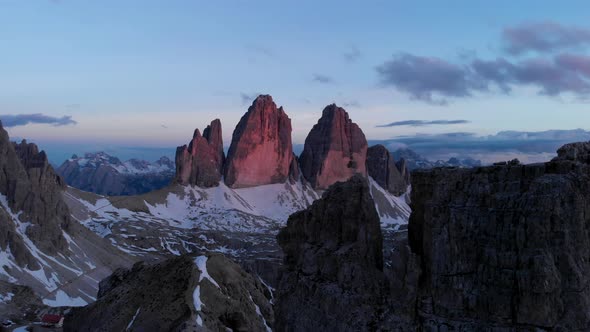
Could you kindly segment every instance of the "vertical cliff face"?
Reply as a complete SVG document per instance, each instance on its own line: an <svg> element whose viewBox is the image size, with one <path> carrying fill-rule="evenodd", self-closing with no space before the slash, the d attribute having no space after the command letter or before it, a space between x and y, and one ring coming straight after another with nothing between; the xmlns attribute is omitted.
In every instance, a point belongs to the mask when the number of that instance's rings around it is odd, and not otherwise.
<svg viewBox="0 0 590 332"><path fill-rule="evenodd" d="M408 180L400 171L394 160L393 156L384 145L379 144L368 148L366 164L368 173L381 187L398 196L405 193L409 184ZM407 174L407 169L403 169L404 174ZM400 164L400 167L405 167L405 165Z"/></svg>
<svg viewBox="0 0 590 332"><path fill-rule="evenodd" d="M282 108L278 108L270 95L261 95L255 99L245 115L240 120L234 131L225 167L225 182L229 187L237 188L284 182L289 178L293 157L291 135L291 121Z"/></svg>
<svg viewBox="0 0 590 332"><path fill-rule="evenodd" d="M217 186L221 180L224 158L221 123L219 119L216 119L205 129L202 136L198 128L195 130L193 138L189 144L177 148L176 155L176 181L184 185L190 184L205 187L210 187Z"/></svg>
<svg viewBox="0 0 590 332"><path fill-rule="evenodd" d="M309 331L314 330L321 331L369 330L377 326L378 320L378 307L383 303L384 289L382 238L379 219L366 180L358 174L347 182L337 183L325 192L322 198L314 202L311 207L290 216L286 227L281 230L277 238L285 254L285 270L278 291L278 301L276 307L277 330Z"/></svg>
<svg viewBox="0 0 590 332"><path fill-rule="evenodd" d="M50 254L54 254L67 247L67 243L62 234L62 227L67 229L70 222L69 211L61 196L64 184L61 178L57 175L49 164L45 152L39 152L37 146L23 141L18 144L10 142L7 134L0 124L0 194L4 197L0 214L4 224L0 236L0 250L10 250L21 267L29 264L36 267L33 259L18 236L9 211L22 211L21 220L25 220L31 224L25 227L26 235L42 250Z"/></svg>
<svg viewBox="0 0 590 332"><path fill-rule="evenodd" d="M366 176L367 141L362 131L357 124L353 123L344 109L333 104L326 107L323 111L322 116L307 136L300 160L302 175L317 189L326 189L332 184L339 181L345 181L355 174L359 173Z"/></svg>
<svg viewBox="0 0 590 332"><path fill-rule="evenodd" d="M420 280L418 309L424 326L435 329L444 325L449 329L476 330L493 327L552 330L588 330L590 326L590 227L590 143L577 143L562 147L553 161L544 164L522 165L513 162L506 165L469 169L436 169L428 171L417 171L412 174L412 213L409 225L409 237L412 250L421 256L423 273Z"/></svg>

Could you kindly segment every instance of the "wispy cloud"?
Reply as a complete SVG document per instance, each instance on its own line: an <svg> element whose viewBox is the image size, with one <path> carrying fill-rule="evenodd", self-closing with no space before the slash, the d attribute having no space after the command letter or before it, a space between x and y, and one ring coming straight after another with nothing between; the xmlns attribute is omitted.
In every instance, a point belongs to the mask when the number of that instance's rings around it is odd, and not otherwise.
<svg viewBox="0 0 590 332"><path fill-rule="evenodd" d="M334 79L331 77L326 75L320 74L313 74L313 76L312 81L324 84L331 84L335 83Z"/></svg>
<svg viewBox="0 0 590 332"><path fill-rule="evenodd" d="M359 102L355 100L351 100L349 101L345 101L343 104L344 107L359 107L361 106Z"/></svg>
<svg viewBox="0 0 590 332"><path fill-rule="evenodd" d="M50 124L54 126L74 125L78 123L70 116L56 117L46 115L39 113L34 114L0 115L0 119L4 127L9 127L22 126L30 124Z"/></svg>
<svg viewBox="0 0 590 332"><path fill-rule="evenodd" d="M349 50L345 51L343 54L344 59L348 62L355 62L358 60L359 60L362 55L360 51L356 46L352 46Z"/></svg>
<svg viewBox="0 0 590 332"><path fill-rule="evenodd" d="M503 30L502 35L505 51L513 55L518 55L533 51L540 53L573 48L590 45L590 29L588 29L572 26L565 26L555 22L546 21L548 22L537 22L525 23L517 26L507 27Z"/></svg>
<svg viewBox="0 0 590 332"><path fill-rule="evenodd" d="M275 52L271 49L261 45L254 44L250 44L245 46L246 50L252 53L265 56L269 58L275 58L276 56Z"/></svg>
<svg viewBox="0 0 590 332"><path fill-rule="evenodd" d="M387 124L375 126L378 127L384 127L405 126L409 126L416 127L432 125L444 125L463 124L470 123L466 120L406 120L402 121L394 122Z"/></svg>
<svg viewBox="0 0 590 332"><path fill-rule="evenodd" d="M247 105L249 104L261 94L259 93L242 93L244 92L240 93L240 97L242 105Z"/></svg>

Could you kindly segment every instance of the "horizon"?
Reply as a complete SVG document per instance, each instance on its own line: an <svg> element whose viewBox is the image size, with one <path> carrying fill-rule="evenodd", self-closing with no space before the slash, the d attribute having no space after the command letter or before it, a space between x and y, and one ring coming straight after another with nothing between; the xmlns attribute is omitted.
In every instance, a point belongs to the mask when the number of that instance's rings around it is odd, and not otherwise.
<svg viewBox="0 0 590 332"><path fill-rule="evenodd" d="M437 4L302 2L284 5L262 0L256 4L142 1L89 3L49 1L0 1L0 18L10 28L0 32L5 51L0 67L7 79L0 83L0 119L10 121L6 129L13 139L26 139L46 150L53 163L59 163L74 153L117 150L121 159L142 155L143 151L173 148L188 143L195 128L203 129L213 118L222 119L224 145L229 145L234 127L258 93L270 94L292 119L294 144L301 144L327 104L335 103L345 108L370 141L381 141L415 150L430 160L456 156L502 158L518 157L531 162L547 159L565 139L589 140L590 114L586 112L590 93L590 57L585 55L590 43L590 27L583 14L590 5L581 1L569 7L528 1L483 7L463 0L454 6ZM565 130L570 135L546 138L542 131ZM523 132L523 139L501 137L505 131ZM424 142L427 136L454 148Z"/></svg>

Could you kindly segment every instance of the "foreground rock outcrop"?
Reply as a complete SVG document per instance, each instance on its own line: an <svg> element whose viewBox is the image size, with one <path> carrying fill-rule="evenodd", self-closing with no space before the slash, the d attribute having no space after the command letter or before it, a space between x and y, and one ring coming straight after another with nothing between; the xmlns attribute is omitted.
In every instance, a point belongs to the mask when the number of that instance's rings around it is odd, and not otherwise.
<svg viewBox="0 0 590 332"><path fill-rule="evenodd" d="M13 211L23 211L20 220L31 222L25 229L25 234L42 250L50 254L55 254L67 248L67 243L62 234L62 227L68 228L70 222L69 211L66 205L62 200L61 193L65 186L64 182L53 170L49 164L45 152L39 152L37 146L23 141L19 144L10 142L8 135L0 123L0 193L2 197L2 205L0 205L0 250L11 252L17 264L22 267L28 266L32 269L39 269L37 263L32 254L27 250L21 237L19 237L14 223L11 219Z"/></svg>
<svg viewBox="0 0 590 332"><path fill-rule="evenodd" d="M293 157L291 135L291 121L281 106L278 109L271 96L267 95L260 95L255 99L245 115L241 118L234 131L225 166L224 180L227 185L233 188L251 187L260 185L285 182L289 178Z"/></svg>
<svg viewBox="0 0 590 332"><path fill-rule="evenodd" d="M215 119L211 123L203 132L202 136L199 129L195 129L193 138L189 144L177 148L175 162L176 160L176 182L185 185L189 184L204 187L212 187L218 185L222 176L224 161L224 156L222 134L221 123L219 119Z"/></svg>
<svg viewBox="0 0 590 332"><path fill-rule="evenodd" d="M69 300L81 302L90 300L92 296L80 294L92 294L96 285L92 278L99 279L116 267L128 265L132 260L125 254L115 249L109 242L86 229L72 218L70 210L64 200L65 183L55 172L48 162L45 152L39 151L36 145L23 141L19 144L10 142L7 132L0 125L0 280L27 286L43 297L44 303L55 304L60 296ZM90 279L80 278L85 273Z"/></svg>
<svg viewBox="0 0 590 332"><path fill-rule="evenodd" d="M329 331L379 330L410 331L590 331L590 168L590 142L569 144L558 150L558 156L548 163L523 165L515 161L499 163L493 166L468 169L442 168L415 171L412 175L412 211L408 232L388 233L385 242L373 227L377 225L363 180L358 175L345 183L337 183L308 209L292 215L286 227L279 232L278 240L285 253L284 272L279 285L276 312L277 330L284 331L324 330Z"/></svg>
<svg viewBox="0 0 590 332"><path fill-rule="evenodd" d="M277 238L285 254L285 270L279 285L276 309L277 331L331 331L374 330L380 323L379 308L383 306L386 294L386 284L383 272L383 240L378 216L365 179L358 175L347 182L337 183L325 192L322 198L316 201L307 209L291 215L285 228L281 230Z"/></svg>
<svg viewBox="0 0 590 332"><path fill-rule="evenodd" d="M398 196L406 192L409 182L408 170L406 168L405 162L397 164L394 159L393 156L385 146L378 144L368 148L367 153L367 159L366 163L367 167L368 175L372 177L381 187Z"/></svg>
<svg viewBox="0 0 590 332"><path fill-rule="evenodd" d="M304 149L300 157L300 165L303 176L317 189L326 189L335 182L347 180L355 174L359 173L366 176L367 141L362 131L357 124L353 123L344 109L333 104L328 106L323 110L322 115L317 124L313 126L305 141Z"/></svg>
<svg viewBox="0 0 590 332"><path fill-rule="evenodd" d="M120 269L101 282L96 302L82 308L74 308L66 318L63 331L193 331L197 330L210 331L268 331L273 323L273 311L268 298L271 294L267 288L230 260L219 254L213 254L205 256L192 257L185 255L152 265L138 263L128 270Z"/></svg>
<svg viewBox="0 0 590 332"><path fill-rule="evenodd" d="M428 329L504 331L585 331L590 329L590 200L590 143L567 144L558 150L558 158L543 164L521 165L515 162L495 166L471 169L436 169L429 171L415 171L412 175L412 213L409 225L409 237L412 250L421 257L422 274L420 279L417 309L420 325Z"/></svg>

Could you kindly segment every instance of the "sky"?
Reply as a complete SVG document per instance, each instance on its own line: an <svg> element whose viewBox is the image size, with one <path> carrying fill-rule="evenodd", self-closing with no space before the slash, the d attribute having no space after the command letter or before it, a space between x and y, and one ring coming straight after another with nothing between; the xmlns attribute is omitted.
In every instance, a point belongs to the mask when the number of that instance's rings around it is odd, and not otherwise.
<svg viewBox="0 0 590 332"><path fill-rule="evenodd" d="M525 133L517 137L528 140L546 136L526 133L582 129L567 138L585 137L590 127L589 99L590 93L590 25L587 19L590 2L496 1L492 3L465 1L212 1L183 0L151 1L0 0L0 118L13 139L25 138L45 148L54 163L70 154L101 150L118 151L123 157L152 154L187 143L195 128L204 128L212 119L221 118L225 145L229 144L233 130L257 93L270 94L292 119L294 144L301 144L326 105L334 102L345 108L370 140L381 140L397 146L415 147L416 138L427 137L441 143L453 133L469 134L457 143L455 134L452 143L470 145L472 140L487 141L505 131ZM533 153L542 155L554 146L534 149ZM475 152L454 151L453 156ZM435 148L421 152L435 155Z"/></svg>

